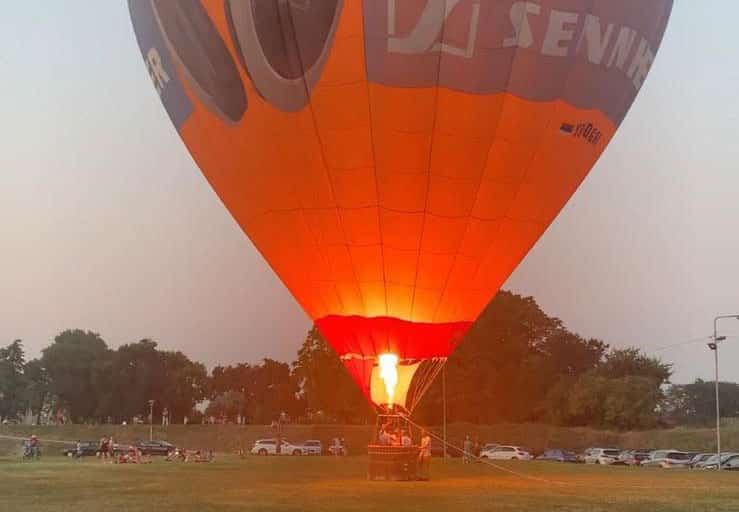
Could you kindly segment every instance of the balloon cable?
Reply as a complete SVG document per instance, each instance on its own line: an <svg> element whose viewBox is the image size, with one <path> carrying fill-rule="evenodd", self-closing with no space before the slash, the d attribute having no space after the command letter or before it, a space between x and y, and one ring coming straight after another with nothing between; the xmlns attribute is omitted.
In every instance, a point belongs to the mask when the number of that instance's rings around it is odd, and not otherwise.
<svg viewBox="0 0 739 512"><path fill-rule="evenodd" d="M552 480L524 473L510 469L492 462L489 459L480 457L468 452L467 456L478 462L503 472L511 474L518 477L530 480L559 485L569 485L567 482ZM455 451L464 455L466 450L446 441L434 433L428 428L418 424L405 415L401 415L407 422L419 429L425 430L430 436L443 444L446 448L450 448Z"/></svg>

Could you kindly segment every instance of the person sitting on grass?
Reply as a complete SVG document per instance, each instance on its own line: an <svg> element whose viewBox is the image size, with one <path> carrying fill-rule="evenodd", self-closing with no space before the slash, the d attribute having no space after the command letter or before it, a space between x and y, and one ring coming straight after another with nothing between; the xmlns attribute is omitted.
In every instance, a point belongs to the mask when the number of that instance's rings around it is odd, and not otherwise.
<svg viewBox="0 0 739 512"><path fill-rule="evenodd" d="M211 450L205 451L207 450L196 450L193 452L191 452L191 457L189 461L192 462L205 462L205 463L213 461L213 451Z"/></svg>
<svg viewBox="0 0 739 512"><path fill-rule="evenodd" d="M168 453L166 460L169 461L184 461L188 452L184 449L180 448L176 448Z"/></svg>
<svg viewBox="0 0 739 512"><path fill-rule="evenodd" d="M149 459L144 457L141 452L137 447L133 446L129 446L128 451L126 454L121 453L113 460L117 464L143 464L153 462Z"/></svg>
<svg viewBox="0 0 739 512"><path fill-rule="evenodd" d="M190 450L185 452L185 457L184 462L188 463L189 462L197 462L200 456L200 450Z"/></svg>
<svg viewBox="0 0 739 512"><path fill-rule="evenodd" d="M38 458L40 455L40 442L34 433L25 443L25 448L26 456L30 458Z"/></svg>

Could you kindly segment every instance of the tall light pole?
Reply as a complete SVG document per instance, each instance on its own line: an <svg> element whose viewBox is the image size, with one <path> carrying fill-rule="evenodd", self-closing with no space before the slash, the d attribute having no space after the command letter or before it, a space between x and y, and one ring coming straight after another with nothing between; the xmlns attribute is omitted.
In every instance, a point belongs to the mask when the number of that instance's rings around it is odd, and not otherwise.
<svg viewBox="0 0 739 512"><path fill-rule="evenodd" d="M152 441L153 439L153 406L155 402L153 399L148 401L149 406L150 408L150 412L149 416L150 424L149 440Z"/></svg>
<svg viewBox="0 0 739 512"><path fill-rule="evenodd" d="M445 362L442 368L442 402L443 408L442 412L443 428L443 458L447 458L447 421L446 398L446 364Z"/></svg>
<svg viewBox="0 0 739 512"><path fill-rule="evenodd" d="M739 315L721 315L714 318L714 328L713 341L707 345L714 352L715 372L715 394L716 416L716 429L717 451L717 469L721 471L721 447L720 424L719 381L718 358L718 347L720 342L725 340L727 336L718 336L717 331L717 324L719 319L734 318L739 320Z"/></svg>

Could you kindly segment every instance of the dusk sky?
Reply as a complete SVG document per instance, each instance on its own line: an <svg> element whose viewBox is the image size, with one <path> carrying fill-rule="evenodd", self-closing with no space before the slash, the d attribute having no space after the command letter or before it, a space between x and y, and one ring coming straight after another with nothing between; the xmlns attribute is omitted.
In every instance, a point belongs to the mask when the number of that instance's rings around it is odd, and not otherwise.
<svg viewBox="0 0 739 512"><path fill-rule="evenodd" d="M164 110L143 65L124 1L68 1L60 2L15 2L4 4L0 32L0 345L21 337L33 358L64 328L81 328L99 332L111 347L151 337L164 348L181 350L208 365L273 358L292 361L311 323L230 216L191 159ZM713 378L713 358L706 346L716 314L739 313L739 74L739 44L736 38L739 3L734 0L677 0L653 70L616 136L575 196L503 288L535 297L545 312L561 318L570 329L616 346L636 346L675 365L674 382ZM739 320L724 320L719 331L729 337L721 349L722 379L739 380Z"/></svg>

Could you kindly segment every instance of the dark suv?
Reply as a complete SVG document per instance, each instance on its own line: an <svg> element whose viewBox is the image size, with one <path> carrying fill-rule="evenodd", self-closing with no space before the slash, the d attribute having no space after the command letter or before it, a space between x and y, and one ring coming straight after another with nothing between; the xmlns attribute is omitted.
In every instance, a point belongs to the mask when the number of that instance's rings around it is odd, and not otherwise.
<svg viewBox="0 0 739 512"><path fill-rule="evenodd" d="M99 443L94 441L85 441L77 444L72 447L63 450L62 452L64 456L72 457L95 456L99 449Z"/></svg>
<svg viewBox="0 0 739 512"><path fill-rule="evenodd" d="M143 455L155 455L166 456L170 452L175 450L175 446L168 442L160 440L155 440L151 441L140 441L134 445L140 450Z"/></svg>

